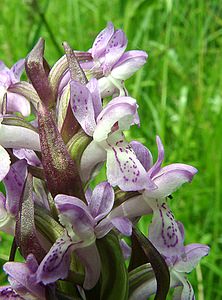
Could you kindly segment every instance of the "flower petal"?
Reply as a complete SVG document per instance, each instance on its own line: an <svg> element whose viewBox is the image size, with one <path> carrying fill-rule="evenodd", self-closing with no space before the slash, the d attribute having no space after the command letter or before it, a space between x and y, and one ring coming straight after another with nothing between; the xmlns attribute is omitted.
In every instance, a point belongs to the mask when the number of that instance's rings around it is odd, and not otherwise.
<svg viewBox="0 0 222 300"><path fill-rule="evenodd" d="M19 112L24 116L26 117L30 115L31 111L31 109L30 102L23 96L15 93L7 92L7 112Z"/></svg>
<svg viewBox="0 0 222 300"><path fill-rule="evenodd" d="M165 202L155 199L145 199L150 206L153 210L153 215L152 222L149 227L149 239L154 245L160 253L167 257L175 255L181 255L181 253L184 253L183 238L177 223L172 213Z"/></svg>
<svg viewBox="0 0 222 300"><path fill-rule="evenodd" d="M130 97L118 97L109 102L109 103L102 111L97 118L97 123L93 137L98 143L106 139L109 133L111 133L115 124L117 124L117 130L127 130L133 124L138 124L137 105L136 100Z"/></svg>
<svg viewBox="0 0 222 300"><path fill-rule="evenodd" d="M108 182L102 182L96 186L93 191L91 199L88 206L92 216L94 217L96 222L100 220L110 212L113 206L114 202L114 197L115 197L113 188L112 188Z"/></svg>
<svg viewBox="0 0 222 300"><path fill-rule="evenodd" d="M35 132L27 128L22 127L18 126L0 124L0 143L3 147L8 148L25 148L40 151L40 144L39 137L38 133Z"/></svg>
<svg viewBox="0 0 222 300"><path fill-rule="evenodd" d="M130 142L130 144L137 157L147 172L150 169L153 163L153 160L151 152L145 146L139 142L135 141Z"/></svg>
<svg viewBox="0 0 222 300"><path fill-rule="evenodd" d="M162 163L164 159L164 149L163 145L159 136L157 136L156 139L158 150L158 158L154 165L151 168L148 173L149 173L149 174L151 178L157 174L155 173L158 173L160 171Z"/></svg>
<svg viewBox="0 0 222 300"><path fill-rule="evenodd" d="M101 163L105 161L106 159L106 152L103 147L102 148L98 142L92 141L86 148L83 153L81 159L80 165L81 175L83 182L87 182L89 179L93 177L93 174L97 167L101 165Z"/></svg>
<svg viewBox="0 0 222 300"><path fill-rule="evenodd" d="M25 148L21 149L13 149L13 153L15 156L21 160L21 159L25 159L29 165L35 166L37 167L41 167L42 165L40 160L34 151L29 149L24 149Z"/></svg>
<svg viewBox="0 0 222 300"><path fill-rule="evenodd" d="M97 239L103 238L106 235L110 232L113 228L114 227L123 234L127 236L130 236L132 233L132 224L130 220L128 218L124 217L106 217L108 218L104 218L95 228L95 232Z"/></svg>
<svg viewBox="0 0 222 300"><path fill-rule="evenodd" d="M115 217L126 217L130 219L141 216L150 214L152 213L152 209L144 199L142 195L140 195L131 198L125 201L120 205L114 208L107 217L107 218L111 219Z"/></svg>
<svg viewBox="0 0 222 300"><path fill-rule="evenodd" d="M124 217L115 217L117 218L113 218L111 221L114 227L121 233L126 236L131 236L132 232L132 224L129 220L128 218Z"/></svg>
<svg viewBox="0 0 222 300"><path fill-rule="evenodd" d="M132 250L130 246L122 239L120 241L120 246L122 250L124 258L125 259L126 259L130 258Z"/></svg>
<svg viewBox="0 0 222 300"><path fill-rule="evenodd" d="M175 264L175 270L179 272L184 272L188 273L192 271L194 269L201 259L203 257L207 255L208 255L210 249L207 245L199 244L192 244L185 246L185 253L181 257Z"/></svg>
<svg viewBox="0 0 222 300"><path fill-rule="evenodd" d="M3 69L7 68L3 61L0 61L0 71L5 70Z"/></svg>
<svg viewBox="0 0 222 300"><path fill-rule="evenodd" d="M25 59L21 59L13 65L11 69L11 71L12 71L14 75L18 82L20 79L20 78L25 66Z"/></svg>
<svg viewBox="0 0 222 300"><path fill-rule="evenodd" d="M123 54L126 48L127 44L127 39L124 32L121 30L119 29L115 31L108 44L106 48L105 55L105 60L103 64L103 72L106 76L107 75L109 74L113 66L120 58Z"/></svg>
<svg viewBox="0 0 222 300"><path fill-rule="evenodd" d="M94 224L94 219L93 219L87 206L79 199L78 198L65 195L57 195L55 198L55 203L57 208L61 214L60 217L60 221L63 223L67 221L63 219L62 220L62 216L65 216L71 224L73 229L75 233L80 239L85 241L89 240L89 243L93 238L94 240L94 232L93 228ZM71 237L71 232L70 235Z"/></svg>
<svg viewBox="0 0 222 300"><path fill-rule="evenodd" d="M128 79L130 77L145 64L148 57L147 53L144 51L134 50L124 53L117 63L113 66L113 71L112 69L111 74L114 78L124 80Z"/></svg>
<svg viewBox="0 0 222 300"><path fill-rule="evenodd" d="M58 89L57 93L58 92L59 95L68 84L70 80L70 71L67 69L65 73L64 72L59 83Z"/></svg>
<svg viewBox="0 0 222 300"><path fill-rule="evenodd" d="M108 96L113 96L113 95L118 93L118 89L109 78L109 76L107 77L103 77L98 80L99 89L101 96L101 98L110 97Z"/></svg>
<svg viewBox="0 0 222 300"><path fill-rule="evenodd" d="M42 282L46 285L47 284L52 283L59 279L63 279L67 277L68 275L69 268L70 262L70 257L71 253L75 248L79 244L74 244L74 243L70 237L66 234L65 234L55 242L51 248L48 253L42 261L38 268L36 276L37 276L37 282Z"/></svg>
<svg viewBox="0 0 222 300"><path fill-rule="evenodd" d="M0 145L0 167L1 165L0 170L0 181L2 181L9 171L11 162L10 159L10 157L7 151Z"/></svg>
<svg viewBox="0 0 222 300"><path fill-rule="evenodd" d="M166 197L175 191L183 184L192 180L193 176L197 173L197 169L189 165L183 164L172 164L170 165L165 167L160 170L152 179L155 184L158 188L154 191L147 191L146 193L148 198L162 198Z"/></svg>
<svg viewBox="0 0 222 300"><path fill-rule="evenodd" d="M104 53L108 43L110 39L113 35L114 31L114 27L112 23L113 22L108 22L107 27L100 32L97 36L93 44L91 51L93 58L98 58Z"/></svg>
<svg viewBox="0 0 222 300"><path fill-rule="evenodd" d="M95 120L101 111L102 109L102 103L100 95L99 87L98 82L96 78L92 78L86 85L86 86L89 90L91 94L92 98L93 106L94 108Z"/></svg>
<svg viewBox="0 0 222 300"><path fill-rule="evenodd" d="M39 299L45 299L45 290L43 286L35 283L35 278L33 270L34 264L35 266L35 272L36 270L36 263L37 263L33 255L31 253L27 258L28 262L24 263L14 262L8 262L4 264L3 268L5 272L9 275L9 281L13 289L17 291L20 295L20 289L22 289L24 293L28 292L35 296Z"/></svg>
<svg viewBox="0 0 222 300"><path fill-rule="evenodd" d="M96 284L99 279L100 274L101 264L100 258L95 242L87 247L81 248L82 249L77 249L76 252L80 260L84 266L85 268L85 277L83 287L88 290L88 289L92 289Z"/></svg>
<svg viewBox="0 0 222 300"><path fill-rule="evenodd" d="M3 181L6 189L6 208L8 212L14 216L16 216L18 212L19 208L20 200L22 193L25 181L27 174L27 164L25 160L19 160L12 165L8 173L5 177Z"/></svg>
<svg viewBox="0 0 222 300"><path fill-rule="evenodd" d="M13 235L15 234L15 218L8 213L5 206L6 204L6 200L4 195L0 192L0 231L2 231L8 234Z"/></svg>
<svg viewBox="0 0 222 300"><path fill-rule="evenodd" d="M90 92L86 86L84 86L76 81L72 80L70 83L70 102L73 113L75 117L84 130L88 135L92 136L96 125L95 120L95 115L93 103L93 100Z"/></svg>
<svg viewBox="0 0 222 300"><path fill-rule="evenodd" d="M155 187L149 178L146 171L136 156L130 145L124 140L124 136L120 133L117 132L112 134L107 141L109 143L109 147L107 149L107 174L108 182L113 186L119 186L121 190L128 191L134 191L141 190L145 188L149 189L155 188Z"/></svg>

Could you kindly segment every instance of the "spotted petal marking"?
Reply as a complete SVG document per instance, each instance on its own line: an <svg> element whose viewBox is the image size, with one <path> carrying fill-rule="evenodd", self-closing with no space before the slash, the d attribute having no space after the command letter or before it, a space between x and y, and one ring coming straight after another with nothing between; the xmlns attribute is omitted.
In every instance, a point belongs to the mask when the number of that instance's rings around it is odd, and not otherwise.
<svg viewBox="0 0 222 300"><path fill-rule="evenodd" d="M109 146L107 150L107 175L109 183L113 186L118 185L122 190L127 191L135 191L140 190L146 188L150 188L154 187L149 178L145 170L140 162L137 158L131 146L124 141L124 137L122 134L122 139L117 140L116 142L111 144L109 139L107 140ZM115 132L112 136L117 134Z"/></svg>
<svg viewBox="0 0 222 300"><path fill-rule="evenodd" d="M98 58L104 53L108 43L114 32L114 27L112 23L113 22L108 22L107 27L100 32L97 36L93 44L92 49L92 54L93 58Z"/></svg>
<svg viewBox="0 0 222 300"><path fill-rule="evenodd" d="M148 204L152 207L153 211L153 217L152 222L149 228L149 237L151 241L154 245L160 252L166 256L171 256L179 254L177 253L182 253L184 248L183 243L183 238L180 231L177 223L172 212L168 207L166 203L156 199L148 199Z"/></svg>
<svg viewBox="0 0 222 300"><path fill-rule="evenodd" d="M90 92L87 87L73 80L70 84L71 94L70 101L72 110L74 115L81 126L86 133L90 136L92 136L96 125L95 118L94 108L93 104L93 100Z"/></svg>
<svg viewBox="0 0 222 300"><path fill-rule="evenodd" d="M17 299L18 300L25 300L24 298L19 295L9 286L2 286L4 287L0 287L0 299L4 300L8 299L7 300Z"/></svg>
<svg viewBox="0 0 222 300"><path fill-rule="evenodd" d="M48 253L42 261L37 271L37 282L43 282L44 284L48 284L54 282L59 279L63 279L67 277L70 263L70 255L73 250L74 250L75 246L74 242L72 240L68 235L65 234L55 242L51 248Z"/></svg>
<svg viewBox="0 0 222 300"><path fill-rule="evenodd" d="M116 30L109 42L106 48L105 60L104 63L103 67L103 71L105 75L108 75L110 72L113 66L120 58L123 54L126 48L127 44L127 39L124 32L121 30Z"/></svg>

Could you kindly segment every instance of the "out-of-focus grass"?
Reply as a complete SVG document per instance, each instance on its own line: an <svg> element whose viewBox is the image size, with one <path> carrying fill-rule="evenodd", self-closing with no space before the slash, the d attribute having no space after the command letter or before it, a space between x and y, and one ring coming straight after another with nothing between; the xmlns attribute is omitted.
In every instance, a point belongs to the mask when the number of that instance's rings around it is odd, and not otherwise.
<svg viewBox="0 0 222 300"><path fill-rule="evenodd" d="M40 35L46 39L46 57L52 65L62 52L61 42L67 40L76 50L86 50L90 47L95 36L106 24L107 20L112 20L116 27L124 28L129 40L128 49L145 49L149 54L149 60L145 67L126 83L131 95L137 99L140 107L141 129L133 128L129 136L144 142L156 155L155 134L160 135L164 143L166 152L165 163L176 162L189 163L197 167L199 172L191 185L186 185L176 192L170 204L177 218L184 223L186 231L186 243L198 242L210 244L211 248L211 253L190 277L198 299L221 299L222 274L221 270L222 266L221 200L222 132L221 114L222 100L222 57L221 53L222 39L222 8L219 1L190 0L186 1L116 0L111 1L95 0L37 1L39 7L32 1L1 0L0 45L0 58L11 66L18 58L25 57ZM9 243L3 238L0 254L1 263L5 259L9 251L8 247ZM141 225L145 231L148 221L143 220ZM0 279L4 280L2 273Z"/></svg>

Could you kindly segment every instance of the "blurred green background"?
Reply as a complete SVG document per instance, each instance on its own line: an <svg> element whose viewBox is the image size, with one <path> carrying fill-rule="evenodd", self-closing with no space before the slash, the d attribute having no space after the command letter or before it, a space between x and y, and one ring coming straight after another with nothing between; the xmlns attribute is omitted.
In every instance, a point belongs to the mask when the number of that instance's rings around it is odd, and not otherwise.
<svg viewBox="0 0 222 300"><path fill-rule="evenodd" d="M200 242L210 244L211 252L189 277L195 289L197 299L222 299L222 232L221 228L222 218L221 206L222 130L221 114L222 100L222 6L219 0L189 0L185 1L161 0L84 0L42 1L0 0L0 59L10 66L20 58L25 57L40 36L46 38L46 47L45 56L51 65L63 54L61 42L67 40L75 50L86 50L90 48L97 33L106 26L107 21L111 20L117 28L123 28L129 40L128 49L142 49L148 52L149 58L145 67L126 83L130 94L138 100L141 120L141 129L133 128L128 136L129 139L138 139L151 149L155 158L157 153L154 135L160 135L164 143L166 152L165 163L180 162L191 164L198 168L199 172L192 183L184 186L174 194L170 204L176 218L184 223L186 232L186 243ZM0 259L2 265L8 258L11 239L2 234L2 241L0 245ZM147 232L147 220L142 220L141 226ZM0 281L5 281L5 275L0 272Z"/></svg>

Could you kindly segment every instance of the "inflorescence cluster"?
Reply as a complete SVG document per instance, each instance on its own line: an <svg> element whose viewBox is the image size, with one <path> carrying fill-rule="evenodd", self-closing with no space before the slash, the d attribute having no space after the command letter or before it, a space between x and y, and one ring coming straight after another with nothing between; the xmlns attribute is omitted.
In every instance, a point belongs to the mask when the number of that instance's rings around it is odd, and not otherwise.
<svg viewBox="0 0 222 300"><path fill-rule="evenodd" d="M176 220L169 207L170 195L184 183L191 182L197 171L193 166L178 163L162 166L164 158L164 150L160 137L156 137L159 158L154 162L150 151L138 141L127 142L124 132L134 125L140 125L137 101L129 95L124 82L144 65L148 57L146 52L135 50L126 51L127 39L123 31L115 28L110 21L106 28L99 33L90 49L86 52L72 50L66 42L63 43L65 54L50 68L44 57L44 39L40 40L26 58L19 61L10 69L0 61L0 180L4 182L5 193L0 193L0 230L14 236L9 262L5 263L3 267L8 276L9 285L0 287L0 299L126 299L146 299L151 295L156 294L157 299L165 299L169 288L175 288L173 292L175 299L194 300L194 293L186 274L192 271L202 257L208 255L209 247L201 244L184 245L184 229L182 223ZM147 238L136 228L140 217L148 214L152 217ZM95 186L92 182L105 164L106 168L106 179ZM14 258L17 247L24 258L25 262L15 262ZM28 81L19 80L25 67Z"/></svg>

